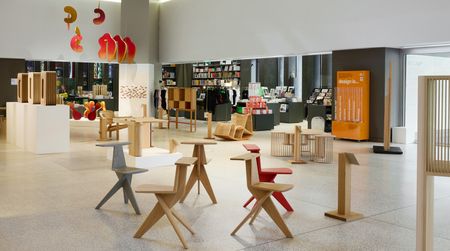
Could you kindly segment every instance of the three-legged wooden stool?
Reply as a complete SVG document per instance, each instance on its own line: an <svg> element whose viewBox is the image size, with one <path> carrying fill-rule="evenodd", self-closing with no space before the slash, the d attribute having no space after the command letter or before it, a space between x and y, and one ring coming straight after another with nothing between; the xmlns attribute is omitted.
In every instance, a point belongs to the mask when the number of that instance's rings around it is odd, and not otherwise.
<svg viewBox="0 0 450 251"><path fill-rule="evenodd" d="M176 170L174 186L153 185L149 184L141 185L136 188L136 193L154 193L158 201L158 202L137 231L134 236L134 238L140 238L164 215L166 215L173 227L184 248L187 248L187 244L178 227L175 220L176 219L189 231L194 234L193 230L181 216L171 208L177 203L184 193L185 187L187 168L190 165L194 164L197 159L190 157L183 157L176 162Z"/></svg>
<svg viewBox="0 0 450 251"><path fill-rule="evenodd" d="M257 163L256 159L261 154L249 153L247 154L231 158L231 160L244 160L246 164L246 176L248 189L256 199L256 203L249 213L233 231L230 235L234 235L252 216L250 223L251 225L263 208L281 230L287 238L294 238L275 206L271 198L272 193L277 192L284 192L292 189L293 185L289 184L285 184L265 182L260 182L259 179L257 169Z"/></svg>
<svg viewBox="0 0 450 251"><path fill-rule="evenodd" d="M200 182L202 183L205 189L213 203L214 204L218 204L216 199L206 171L205 166L209 161L206 158L204 147L204 145L218 144L214 141L185 141L180 144L194 144L193 157L197 158L197 160L190 175L189 179L186 185L186 190L183 196L180 200L182 204L193 187L196 182L198 183L198 194L200 194Z"/></svg>
<svg viewBox="0 0 450 251"><path fill-rule="evenodd" d="M121 187L123 189L124 199L124 203L126 204L130 201L136 213L136 214L140 215L140 211L133 192L131 187L132 175L145 172L149 170L138 168L131 168L126 166L126 163L123 150L123 146L129 144L129 142L116 142L112 143L102 144L98 144L95 146L104 147L113 147L113 152L112 169L116 174L119 180L116 183L96 207L96 209L100 209Z"/></svg>

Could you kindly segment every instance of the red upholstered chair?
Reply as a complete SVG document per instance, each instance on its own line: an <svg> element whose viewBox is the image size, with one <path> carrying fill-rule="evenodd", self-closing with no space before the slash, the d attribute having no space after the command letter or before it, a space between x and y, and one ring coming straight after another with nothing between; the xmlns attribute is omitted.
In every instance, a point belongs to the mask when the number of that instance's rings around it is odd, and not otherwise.
<svg viewBox="0 0 450 251"><path fill-rule="evenodd" d="M279 174L292 174L292 170L289 168L267 168L261 169L261 163L259 155L256 159L257 163L257 166L259 177L260 182L270 182L275 183L275 177ZM292 207L281 192L274 192L272 195L286 210L290 212L294 211ZM257 145L251 144L243 144L244 148L248 151L252 153L260 153L260 149ZM246 208L250 202L254 199L253 195L244 205Z"/></svg>

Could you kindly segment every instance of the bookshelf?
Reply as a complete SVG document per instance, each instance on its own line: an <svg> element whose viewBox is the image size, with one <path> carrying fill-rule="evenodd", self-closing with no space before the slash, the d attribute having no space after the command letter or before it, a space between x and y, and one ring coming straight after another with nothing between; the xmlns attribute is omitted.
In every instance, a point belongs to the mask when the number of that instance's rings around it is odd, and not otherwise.
<svg viewBox="0 0 450 251"><path fill-rule="evenodd" d="M193 87L210 86L215 86L224 84L228 82L235 82L240 83L240 61L216 61L214 62L208 62L193 64L193 74L192 85Z"/></svg>
<svg viewBox="0 0 450 251"><path fill-rule="evenodd" d="M163 65L162 68L162 78L163 84L165 84L167 86L176 86L176 66L175 64L172 64L168 65Z"/></svg>

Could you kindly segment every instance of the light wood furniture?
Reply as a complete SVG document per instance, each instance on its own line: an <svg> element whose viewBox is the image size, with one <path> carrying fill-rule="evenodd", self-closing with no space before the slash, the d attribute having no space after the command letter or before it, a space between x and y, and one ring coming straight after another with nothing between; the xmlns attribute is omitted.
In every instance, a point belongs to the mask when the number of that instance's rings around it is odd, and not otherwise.
<svg viewBox="0 0 450 251"><path fill-rule="evenodd" d="M123 123L128 125L128 138L130 143L129 148L129 156L140 157L142 156L142 147L152 147L152 127L148 130L149 132L147 133L148 137L142 136L142 125L148 123L146 124L160 123L162 120L150 117L142 117L140 118L133 117L129 118L117 118L113 119L114 122L119 123Z"/></svg>
<svg viewBox="0 0 450 251"><path fill-rule="evenodd" d="M178 129L178 124L190 124L190 132L193 132L193 126L196 132L197 117L196 112L196 105L197 99L196 92L196 88L182 88L172 87L168 89L168 106L169 110L175 110L175 121L170 120L170 112L168 112L168 119L167 121L169 130L170 128L170 123L176 123L176 129ZM190 116L190 120L189 123L179 122L179 111L189 112Z"/></svg>
<svg viewBox="0 0 450 251"><path fill-rule="evenodd" d="M383 138L384 143L383 146L374 145L373 147L373 151L374 153L385 154L401 154L403 153L400 147L392 147L390 146L391 134L391 129L390 125L391 125L390 121L391 117L391 104L392 82L392 63L390 63L389 74L389 76L387 84L385 93L384 112L384 140Z"/></svg>
<svg viewBox="0 0 450 251"><path fill-rule="evenodd" d="M119 132L120 130L128 128L128 124L124 124L116 123L113 121L115 117L114 115L114 111L106 110L104 111L99 111L100 124L99 127L99 137L98 141L104 141L111 140L112 136L112 132L116 131L116 140L119 140Z"/></svg>
<svg viewBox="0 0 450 251"><path fill-rule="evenodd" d="M333 145L335 137L335 136L328 134L322 134L320 135L316 135L315 138L314 162L327 163L332 163L333 161Z"/></svg>
<svg viewBox="0 0 450 251"><path fill-rule="evenodd" d="M363 214L356 213L351 211L351 170L350 165L360 165L353 153L339 153L338 186L338 209L334 211L330 211L325 213L325 217L326 216L340 220L345 221L352 221L357 220L363 218Z"/></svg>
<svg viewBox="0 0 450 251"><path fill-rule="evenodd" d="M190 144L194 145L193 156L198 159L196 161L188 181L186 186L186 190L180 201L182 204L193 187L197 181L198 187L198 194L200 194L200 181L205 189L213 203L216 204L217 202L205 168L205 165L209 162L206 158L204 147L206 145L213 145L218 143L211 141L184 141L180 144Z"/></svg>
<svg viewBox="0 0 450 251"><path fill-rule="evenodd" d="M293 148L295 147L294 140L294 134L290 133L282 132L271 132L271 155L274 156L279 157L283 157L292 156L293 152Z"/></svg>
<svg viewBox="0 0 450 251"><path fill-rule="evenodd" d="M158 114L157 118L163 120L165 110L162 108L158 108ZM163 122L159 122L161 123L158 123L158 128L161 129L165 129L167 128L163 126Z"/></svg>
<svg viewBox="0 0 450 251"><path fill-rule="evenodd" d="M123 189L124 199L124 203L126 204L130 201L136 213L136 214L140 215L140 211L133 192L131 187L132 175L135 174L147 172L148 170L139 168L135 168L127 167L122 146L130 144L127 142L116 142L112 143L102 144L97 144L97 146L102 147L113 147L113 152L112 169L116 174L119 180L116 183L96 207L96 209L100 209L121 187Z"/></svg>
<svg viewBox="0 0 450 251"><path fill-rule="evenodd" d="M169 153L175 153L179 144L179 142L178 141L174 139L170 139L169 142Z"/></svg>
<svg viewBox="0 0 450 251"><path fill-rule="evenodd" d="M253 131L252 114L238 114L236 113L232 115L231 123L223 123L221 122L217 123L215 131L214 136L221 138L225 140L236 141L243 140L247 140L253 136Z"/></svg>
<svg viewBox="0 0 450 251"><path fill-rule="evenodd" d="M40 103L43 105L56 105L56 72L54 71L45 71L41 72L41 92Z"/></svg>
<svg viewBox="0 0 450 251"><path fill-rule="evenodd" d="M23 103L27 103L28 101L28 74L26 73L18 73L17 78L17 98L18 102Z"/></svg>
<svg viewBox="0 0 450 251"><path fill-rule="evenodd" d="M318 134L319 135L323 134L323 132L314 130L304 130L306 131L302 131L300 135L301 143L301 153L308 153L309 157L309 160L313 161L314 160L315 142L315 138Z"/></svg>
<svg viewBox="0 0 450 251"><path fill-rule="evenodd" d="M40 104L41 102L41 73L39 72L32 72L28 73L28 103L33 104Z"/></svg>
<svg viewBox="0 0 450 251"><path fill-rule="evenodd" d="M292 164L305 164L306 162L301 158L302 146L302 133L301 126L295 126L295 129L293 139L293 148L292 150L293 154L293 159L289 161Z"/></svg>
<svg viewBox="0 0 450 251"><path fill-rule="evenodd" d="M175 180L173 186L155 185L149 184L141 185L136 188L136 193L150 193L155 194L158 202L134 235L134 238L140 238L157 222L165 215L166 215L174 229L184 248L188 248L187 244L176 222L177 219L190 233L194 234L193 230L185 220L174 210L172 208L179 200L182 196L185 190L187 167L190 165L194 164L197 159L190 157L184 157L175 162L176 168Z"/></svg>
<svg viewBox="0 0 450 251"><path fill-rule="evenodd" d="M210 112L206 112L207 116L207 137L204 138L206 139L215 139L212 135L212 113Z"/></svg>
<svg viewBox="0 0 450 251"><path fill-rule="evenodd" d="M285 192L292 189L294 185L265 182L260 182L258 176L256 159L260 154L250 153L247 154L231 158L231 160L241 160L245 161L246 167L246 171L247 187L248 189L256 199L256 203L249 213L233 231L230 235L234 235L251 217L250 224L252 224L262 209L264 209L284 234L289 238L293 238L293 236L274 204L271 198L272 193L277 192Z"/></svg>

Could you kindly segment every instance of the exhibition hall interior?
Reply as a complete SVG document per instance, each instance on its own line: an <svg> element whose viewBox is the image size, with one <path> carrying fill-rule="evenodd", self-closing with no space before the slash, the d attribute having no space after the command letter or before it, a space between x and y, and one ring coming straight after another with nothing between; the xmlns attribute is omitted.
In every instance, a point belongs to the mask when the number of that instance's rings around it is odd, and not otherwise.
<svg viewBox="0 0 450 251"><path fill-rule="evenodd" d="M442 0L420 1L322 1L288 0L16 0L0 2L0 134L0 250L327 250L331 251L358 250L450 250L450 118L450 34L444 30L450 25L448 14L450 2Z"/></svg>

